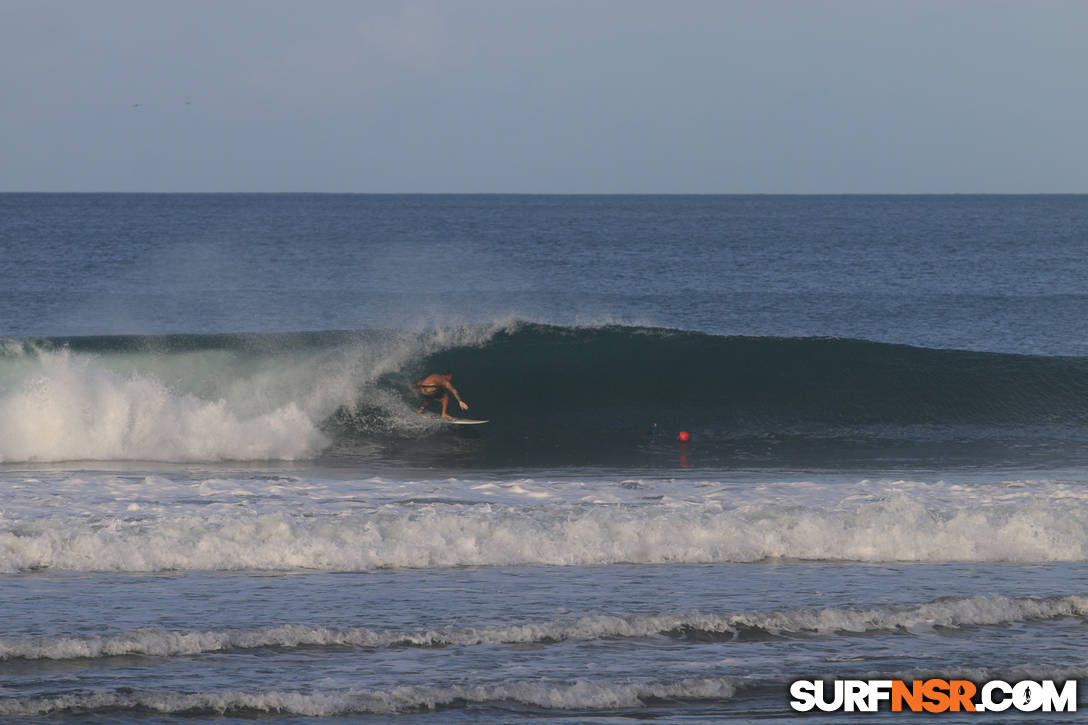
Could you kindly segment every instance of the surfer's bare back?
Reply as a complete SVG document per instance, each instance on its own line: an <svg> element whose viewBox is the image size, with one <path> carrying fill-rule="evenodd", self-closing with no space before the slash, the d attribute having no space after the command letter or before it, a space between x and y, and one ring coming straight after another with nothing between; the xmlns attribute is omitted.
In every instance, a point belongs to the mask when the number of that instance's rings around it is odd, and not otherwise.
<svg viewBox="0 0 1088 725"><path fill-rule="evenodd" d="M456 398L462 410L468 410L469 406L461 399L457 391L451 383L452 373L448 370L441 373L432 373L414 384L419 389L424 399L417 413L422 413L430 402L441 401L442 417L448 419L452 418L447 413L450 392Z"/></svg>

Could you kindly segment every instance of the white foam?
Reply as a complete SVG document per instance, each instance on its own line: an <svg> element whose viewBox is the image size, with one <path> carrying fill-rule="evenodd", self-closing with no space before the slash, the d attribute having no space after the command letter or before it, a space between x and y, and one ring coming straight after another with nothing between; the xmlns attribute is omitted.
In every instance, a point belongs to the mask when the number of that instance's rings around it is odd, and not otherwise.
<svg viewBox="0 0 1088 725"><path fill-rule="evenodd" d="M165 507L135 516L113 504L93 519L42 508L34 519L0 515L0 572L44 568L111 571L293 569L352 571L387 568L530 565L574 565L745 562L779 559L862 561L997 561L1088 561L1088 504L1079 498L1053 502L1034 499L1017 506L938 507L905 494L892 494L881 500L832 507L766 503L729 508L716 501L600 505L529 500L521 504L418 502L344 505L333 500L304 511L271 497L251 508L246 497L201 506Z"/></svg>
<svg viewBox="0 0 1088 725"><path fill-rule="evenodd" d="M703 481L642 480L637 488L608 478L570 481L369 478L361 480L248 476L243 478L108 474L79 476L58 472L4 474L0 494L0 572L49 568L86 571L233 570L242 569L356 571L381 568L751 562L769 560L948 562L1088 561L1088 487L1084 483L1040 481L1028 485L897 482L744 484Z"/></svg>
<svg viewBox="0 0 1088 725"><path fill-rule="evenodd" d="M392 715L474 705L512 705L547 710L576 710L599 711L636 708L642 711L662 700L726 702L750 684L740 678L707 677L671 681L649 681L623 682L581 679L561 682L542 680L501 682L490 684L438 686L400 686L382 690L358 688L309 692L271 690L256 692L232 690L197 692L90 690L65 695L0 699L0 717L24 717L131 710L191 716L207 714L224 715L261 713L310 717L330 717L357 714ZM1032 679L1065 680L1083 678L1088 671L1082 666L1060 667L1027 665L1012 669L956 669L941 674L946 677L963 677L972 681ZM915 679L933 676L931 671L873 672L863 675L873 679ZM764 680L758 684L769 685L774 683Z"/></svg>
<svg viewBox="0 0 1088 725"><path fill-rule="evenodd" d="M60 712L80 712L141 709L162 713L217 713L256 712L318 717L365 713L386 714L433 710L462 703L483 704L513 703L538 708L564 710L584 709L595 710L645 706L646 701L663 699L720 700L732 698L737 688L732 681L722 678L704 678L667 683L661 682L617 683L580 680L572 682L523 681L484 685L457 685L445 687L404 686L383 690L358 689L312 693L290 692L243 692L233 691L198 693L142 692L127 694L105 691L49 697L0 700L0 716L40 716Z"/></svg>
<svg viewBox="0 0 1088 725"><path fill-rule="evenodd" d="M192 395L175 393L154 377L137 375L125 377L91 361L62 352L41 354L41 365L34 379L26 380L21 388L0 397L0 461L42 461L83 459L198 460L280 458L289 459L310 455L324 444L324 438L298 405L288 404L245 419L229 410L225 400L204 400Z"/></svg>
<svg viewBox="0 0 1088 725"><path fill-rule="evenodd" d="M259 353L248 350L212 350L166 354L142 353L79 354L8 341L0 367L0 462L96 460L197 461L288 459L310 459L329 443L318 427L342 405L350 409L361 401L392 413L397 423L419 426L400 399L372 385L382 375L397 370L407 362L448 346L480 344L504 326L498 325L385 335L335 348L312 349L304 347Z"/></svg>
<svg viewBox="0 0 1088 725"><path fill-rule="evenodd" d="M991 596L948 598L922 604L849 608L838 607L731 614L695 613L617 616L600 614L573 619L505 625L404 631L295 625L245 630L236 629L180 632L151 629L102 636L0 637L0 659L43 659L60 660L140 655L160 657L183 656L237 649L312 646L353 646L367 648L469 646L485 644L516 644L622 638L643 638L674 632L695 631L732 637L754 629L776 636L851 633L904 630L916 632L941 627L985 626L1037 620L1088 616L1088 594L1045 598Z"/></svg>

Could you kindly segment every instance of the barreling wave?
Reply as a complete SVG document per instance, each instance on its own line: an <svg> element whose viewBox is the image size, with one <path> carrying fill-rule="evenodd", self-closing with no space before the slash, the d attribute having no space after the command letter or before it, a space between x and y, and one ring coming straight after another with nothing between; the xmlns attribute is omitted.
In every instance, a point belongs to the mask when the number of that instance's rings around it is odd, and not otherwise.
<svg viewBox="0 0 1088 725"><path fill-rule="evenodd" d="M399 461L427 461L429 457L485 465L675 465L675 431L692 433L691 462L728 465L882 458L893 460L956 458L1082 459L1088 436L1088 359L937 350L853 340L729 337L672 330L612 326L576 328L505 322L492 325L422 333L388 331L11 341L0 347L0 462L85 459L206 460L371 456ZM450 367L472 414L494 421L486 430L452 432L411 414L418 401L410 384L421 374Z"/></svg>
<svg viewBox="0 0 1088 725"><path fill-rule="evenodd" d="M698 613L639 615L591 615L574 619L472 627L403 631L300 625L285 625L265 628L187 631L148 629L102 636L0 637L0 660L64 660L130 656L171 657L250 649L312 647L340 648L345 646L369 649L404 647L439 648L453 646L500 645L549 645L563 642L662 636L700 641L729 642L882 632L925 632L937 629L990 626L1065 618L1088 619L1088 595L1068 595L1043 598L994 596L948 597L920 604L849 608L841 607L728 614Z"/></svg>
<svg viewBox="0 0 1088 725"><path fill-rule="evenodd" d="M501 440L503 452L548 465L558 449L571 462L614 464L631 460L675 466L680 452L688 465L829 464L837 468L855 461L1028 461L1083 460L1088 438L1088 359L937 350L855 340L730 337L652 328L563 328L523 325L496 335L483 349L447 351L442 360L487 382L473 393L478 407L503 423L488 438ZM679 452L674 440L681 429L691 433L691 445Z"/></svg>

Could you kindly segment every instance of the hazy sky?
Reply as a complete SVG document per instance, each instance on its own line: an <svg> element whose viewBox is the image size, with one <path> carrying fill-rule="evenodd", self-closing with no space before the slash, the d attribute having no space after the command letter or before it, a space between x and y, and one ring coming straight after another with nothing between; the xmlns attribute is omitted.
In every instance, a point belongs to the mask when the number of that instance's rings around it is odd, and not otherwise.
<svg viewBox="0 0 1088 725"><path fill-rule="evenodd" d="M0 191L198 191L736 193L1088 192L1088 2L958 0L537 0L368 1L364 0L0 0Z"/></svg>

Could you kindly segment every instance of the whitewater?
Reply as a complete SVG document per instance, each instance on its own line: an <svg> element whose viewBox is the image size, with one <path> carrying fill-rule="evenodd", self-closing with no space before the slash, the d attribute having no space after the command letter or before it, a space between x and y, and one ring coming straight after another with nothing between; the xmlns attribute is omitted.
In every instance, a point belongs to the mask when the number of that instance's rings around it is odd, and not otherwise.
<svg viewBox="0 0 1088 725"><path fill-rule="evenodd" d="M963 484L898 481L798 481L754 484L746 481L588 478L560 479L327 480L294 474L241 479L180 476L68 477L25 475L19 480L9 474L0 517L0 571L10 573L38 570L142 572L206 570L337 571L479 566L601 566L615 564L799 561L896 562L1088 562L1088 490L1083 484L1048 480Z"/></svg>
<svg viewBox="0 0 1088 725"><path fill-rule="evenodd" d="M325 334L313 342L313 335L211 336L180 338L96 338L73 340L0 340L0 462L87 460L210 461L312 458L330 443L320 426L339 409L384 405L410 428L422 427L390 404L389 394L373 385L382 375L433 350L487 335L489 327L416 333Z"/></svg>
<svg viewBox="0 0 1088 725"><path fill-rule="evenodd" d="M0 720L7 722L515 722L841 722L841 715L791 712L787 692L794 679L1077 679L1088 712L1088 401L1088 204L1083 197L700 197L0 194L0 612ZM417 414L416 379L447 368L481 426L452 426ZM422 277L415 260L437 257L449 264ZM946 723L976 722L969 713L945 713ZM883 717L915 723L929 718L886 712Z"/></svg>

